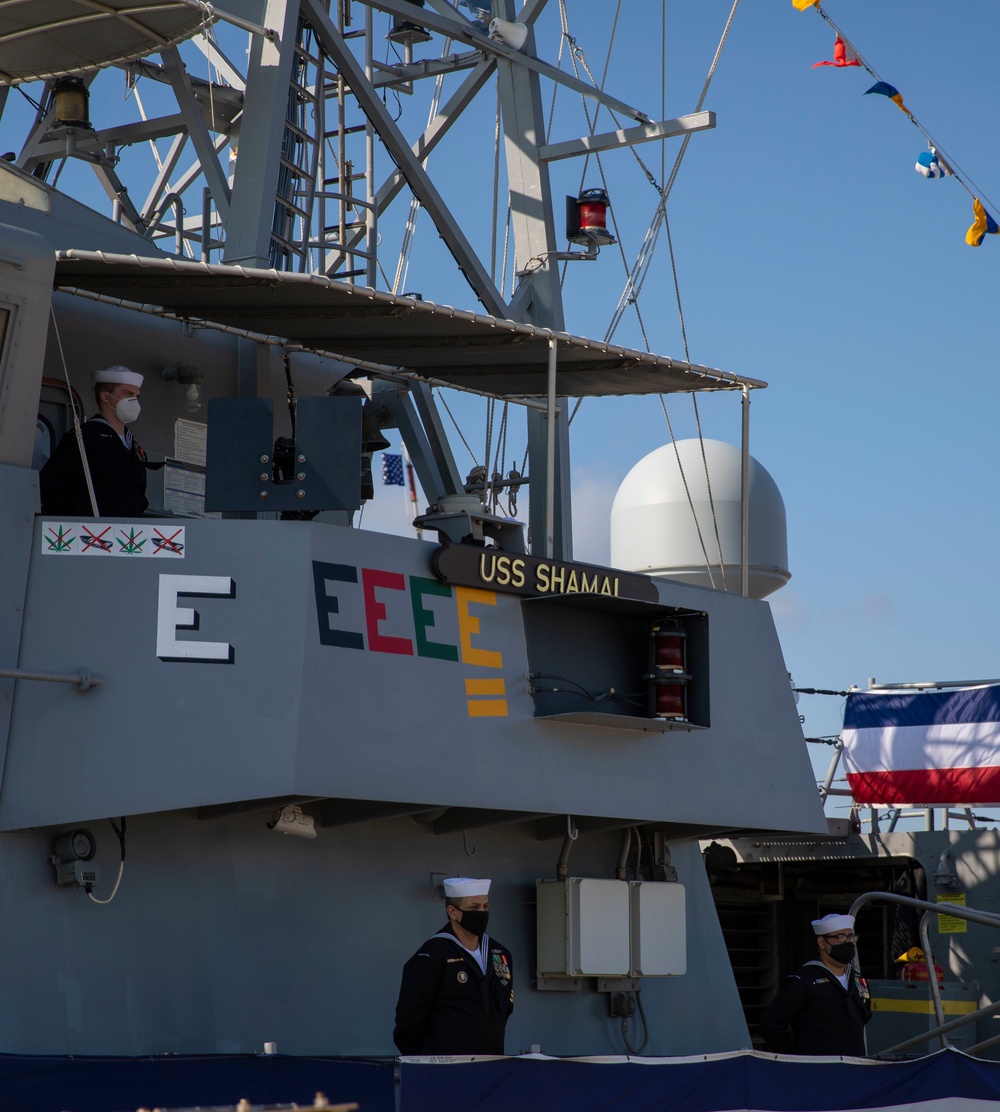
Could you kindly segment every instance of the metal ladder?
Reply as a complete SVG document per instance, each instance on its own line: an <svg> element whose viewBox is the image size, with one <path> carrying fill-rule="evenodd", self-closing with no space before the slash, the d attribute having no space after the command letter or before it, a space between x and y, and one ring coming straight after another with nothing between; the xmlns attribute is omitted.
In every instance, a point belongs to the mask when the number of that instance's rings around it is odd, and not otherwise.
<svg viewBox="0 0 1000 1112"><path fill-rule="evenodd" d="M317 90L322 88L323 60L320 52L310 53L311 29L300 18L294 47L295 59L289 85L270 239L269 262L274 269L309 271L309 243L318 168L320 144L313 125L320 102Z"/></svg>
<svg viewBox="0 0 1000 1112"><path fill-rule="evenodd" d="M325 274L340 279L364 278L370 286L375 284L376 211L367 198L373 192L370 127L360 112L352 113L351 89L315 42L308 24L300 19L295 46L295 62L289 84L282 148L270 239L270 262L276 269ZM364 37L369 62L371 50L371 10L365 6L365 27L351 31L351 0L336 0L338 30L347 39ZM356 191L357 182L365 183L359 195ZM363 135L364 147L356 140Z"/></svg>

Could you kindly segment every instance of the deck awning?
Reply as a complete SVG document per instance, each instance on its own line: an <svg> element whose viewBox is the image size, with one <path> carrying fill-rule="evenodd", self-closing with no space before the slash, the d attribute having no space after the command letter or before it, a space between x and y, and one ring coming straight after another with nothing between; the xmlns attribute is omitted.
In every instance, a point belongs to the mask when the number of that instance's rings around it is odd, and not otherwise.
<svg viewBox="0 0 1000 1112"><path fill-rule="evenodd" d="M354 361L374 371L399 372L500 397L540 398L546 396L550 338L557 339L557 394L567 396L607 396L764 387L766 383L703 366L547 329L336 281L324 276L77 250L58 251L55 288L160 312L171 317L277 338L303 350Z"/></svg>
<svg viewBox="0 0 1000 1112"><path fill-rule="evenodd" d="M79 73L135 59L188 39L218 18L210 4L199 0L73 0L10 0L0 5L0 86Z"/></svg>

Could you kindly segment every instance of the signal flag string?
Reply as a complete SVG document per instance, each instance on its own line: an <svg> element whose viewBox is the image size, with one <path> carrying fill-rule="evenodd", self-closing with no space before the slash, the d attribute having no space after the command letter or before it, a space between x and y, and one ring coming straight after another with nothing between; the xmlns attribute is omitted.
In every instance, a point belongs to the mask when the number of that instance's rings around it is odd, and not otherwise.
<svg viewBox="0 0 1000 1112"><path fill-rule="evenodd" d="M840 69L857 65L865 70L877 83L865 92L887 96L900 108L923 137L931 149L930 154L921 154L916 167L926 177L952 176L973 199L974 222L966 236L966 242L971 246L979 246L985 234L1000 234L1000 226L987 210L986 205L996 213L997 208L970 177L942 147L905 104L899 91L884 79L842 31L817 0L792 0L792 6L801 12L813 8L835 33L836 41L833 61L818 62L814 66L830 65Z"/></svg>

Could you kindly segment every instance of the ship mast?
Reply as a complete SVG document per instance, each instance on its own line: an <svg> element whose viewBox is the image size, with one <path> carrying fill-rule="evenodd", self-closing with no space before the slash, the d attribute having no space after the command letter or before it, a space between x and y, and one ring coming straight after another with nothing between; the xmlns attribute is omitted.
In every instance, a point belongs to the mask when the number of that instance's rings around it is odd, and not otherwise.
<svg viewBox="0 0 1000 1112"><path fill-rule="evenodd" d="M240 146L225 232L225 262L291 270L312 246L336 257L326 273L354 280L361 275L351 259L365 258L364 279L374 285L377 216L395 196L402 177L428 213L487 312L561 331L564 321L556 255L558 251L548 169L539 154L545 139L538 68L550 69L537 59L532 26L546 0L535 0L518 13L513 0L492 0L492 17L528 26L527 38L520 51L490 38L460 12L444 3L426 11L405 0L335 1L333 6L320 0L268 0L263 23L279 30L280 42L256 37L251 56ZM498 86L516 258L521 262L520 283L511 304L507 305L413 148L427 151L427 140L438 141L445 125L432 125L417 144L409 145L381 99L372 62L372 9L383 10L399 20L483 47L469 77L440 115L453 120L494 70ZM532 476L531 531L536 553L563 558L571 556L569 453L566 404L559 404L554 437L548 437L549 412L528 411L529 472ZM321 146L329 134L307 134L273 106L296 103L311 94L301 75L303 57L315 67L316 119L325 119L323 91L333 90L338 110L338 175L333 182L298 168L290 153ZM352 173L355 163L344 157L349 128L344 111L345 86L364 115L368 145L362 173ZM304 225L314 224L311 207L317 202L334 201L339 209L333 245L326 236L325 220L312 237L298 243L284 230L299 214ZM400 170L377 191L374 187L370 143L374 131ZM365 36L364 65L356 56L347 35ZM352 30L351 7L363 8L363 30ZM304 27L313 33L316 53L310 57L304 47ZM420 67L403 62L400 75L412 80ZM366 184L365 198L354 197L353 184L358 178ZM364 217L350 222L344 213L352 208ZM324 61L337 76L327 84ZM426 491L429 498L457 490Z"/></svg>

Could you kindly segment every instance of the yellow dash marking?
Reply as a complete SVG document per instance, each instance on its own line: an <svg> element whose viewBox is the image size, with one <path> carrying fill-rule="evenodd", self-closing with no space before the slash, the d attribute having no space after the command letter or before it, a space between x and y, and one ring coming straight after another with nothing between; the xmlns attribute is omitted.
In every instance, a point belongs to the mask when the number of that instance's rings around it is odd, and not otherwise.
<svg viewBox="0 0 1000 1112"><path fill-rule="evenodd" d="M465 682L466 693L468 696L479 695L505 695L505 684L503 679L466 679Z"/></svg>

